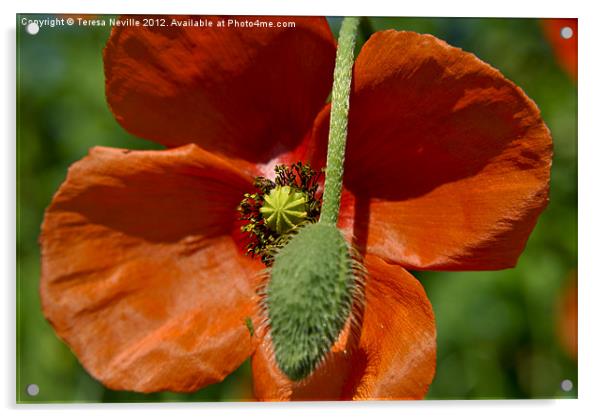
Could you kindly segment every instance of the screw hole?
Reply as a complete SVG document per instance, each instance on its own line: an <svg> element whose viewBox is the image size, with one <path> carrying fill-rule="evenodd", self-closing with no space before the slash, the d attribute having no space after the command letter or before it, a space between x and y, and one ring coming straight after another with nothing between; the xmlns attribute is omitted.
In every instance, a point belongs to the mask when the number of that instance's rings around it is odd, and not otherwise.
<svg viewBox="0 0 602 418"><path fill-rule="evenodd" d="M561 29L560 34L563 39L569 39L573 37L573 31L571 27L566 26Z"/></svg>
<svg viewBox="0 0 602 418"><path fill-rule="evenodd" d="M567 379L566 379L562 381L560 386L563 391L565 392L569 392L571 391L573 387L573 383L571 380Z"/></svg>
<svg viewBox="0 0 602 418"><path fill-rule="evenodd" d="M39 386L36 384L29 384L26 389L28 395L32 396L37 396L39 393Z"/></svg>
<svg viewBox="0 0 602 418"><path fill-rule="evenodd" d="M39 32L40 28L38 24L35 22L30 22L26 27L26 31L31 35L35 35Z"/></svg>

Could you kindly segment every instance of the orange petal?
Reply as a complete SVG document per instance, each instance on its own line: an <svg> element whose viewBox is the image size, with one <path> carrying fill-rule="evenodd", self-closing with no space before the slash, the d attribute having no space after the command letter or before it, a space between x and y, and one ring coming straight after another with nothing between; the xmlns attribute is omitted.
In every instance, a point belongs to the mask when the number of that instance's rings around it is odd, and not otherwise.
<svg viewBox="0 0 602 418"><path fill-rule="evenodd" d="M545 34L553 48L556 59L560 65L569 75L573 80L577 80L578 70L578 19L575 18L571 19L543 19L542 23ZM570 28L572 36L567 39L561 35L561 31L566 27Z"/></svg>
<svg viewBox="0 0 602 418"><path fill-rule="evenodd" d="M107 44L104 56L107 99L116 118L123 127L135 135L172 147L194 142L208 150L255 162L266 163L279 154L297 147L323 105L331 89L335 52L335 43L325 18L309 17L196 17L195 20L204 19L213 22L213 27L115 27ZM218 22L231 20L256 21L272 24L272 28L217 27ZM152 16L170 22L172 17ZM178 21L186 21L188 17L178 16ZM276 27L285 23L296 27Z"/></svg>
<svg viewBox="0 0 602 418"><path fill-rule="evenodd" d="M40 238L42 251L41 297L44 313L58 335L67 343L90 374L112 389L142 391L192 391L221 380L240 365L255 347L245 323L246 318L252 315L254 287L250 277L260 268L241 255L229 234L236 218L236 207L243 192L248 189L251 177L229 162L190 145L167 151L131 151L96 147L88 156L71 166L67 178L55 196L46 213Z"/></svg>
<svg viewBox="0 0 602 418"><path fill-rule="evenodd" d="M540 213L547 204L552 150L551 136L536 106L522 91L493 68L467 53L431 36L407 32L386 31L374 34L363 47L355 64L350 113L345 185L355 196L354 207L342 206L341 222L353 228L353 235L361 240L369 252L410 269L475 270L508 268L515 264Z"/></svg>
<svg viewBox="0 0 602 418"><path fill-rule="evenodd" d="M301 142L294 148L284 150L279 154L266 163L260 164L255 164L253 168L259 175L273 179L274 177L274 167L281 164L290 165L299 162L303 162L308 164L314 169L318 171L326 166L326 159L328 132L323 133L323 130L328 128L327 120L330 116L330 103L327 103L317 115L312 127L306 134Z"/></svg>
<svg viewBox="0 0 602 418"><path fill-rule="evenodd" d="M343 332L326 361L307 379L299 383L293 383L284 376L272 359L269 339L265 337L252 358L255 394L260 400L277 401L287 400L386 399L420 399L424 397L434 376L436 359L436 331L431 305L420 283L409 273L400 267L389 265L378 257L368 256L365 263L368 273L365 290L366 294L365 307L358 317L361 323L361 332L358 343L348 326Z"/></svg>

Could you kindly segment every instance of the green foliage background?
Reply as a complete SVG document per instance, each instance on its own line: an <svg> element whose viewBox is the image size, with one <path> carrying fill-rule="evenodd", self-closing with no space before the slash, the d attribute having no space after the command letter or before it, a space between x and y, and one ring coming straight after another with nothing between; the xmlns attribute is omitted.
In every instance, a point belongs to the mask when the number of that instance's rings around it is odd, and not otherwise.
<svg viewBox="0 0 602 418"><path fill-rule="evenodd" d="M497 272L417 272L435 309L438 337L437 372L427 399L541 398L577 396L577 363L563 350L556 333L559 300L571 274L577 273L577 86L558 66L537 19L414 18L369 18L369 25L363 24L363 43L371 31L394 28L432 34L477 56L500 70L524 90L538 105L553 135L555 152L552 174L551 203L541 217L516 268ZM39 249L37 240L44 211L66 174L68 166L83 157L91 146L100 145L136 149L158 148L158 146L127 134L115 121L105 101L102 51L110 31L108 27L86 28L78 27L44 28L35 36L28 35L20 24L21 15L17 20L18 88L17 102L18 214L17 253L18 258L17 297L17 401L22 402L137 402L160 401L226 401L250 399L252 382L248 361L223 382L190 394L159 393L148 395L108 390L88 375L66 345L59 340L41 313L38 291L39 277ZM567 394L560 389L560 382L570 378L575 386ZM27 394L26 386L36 383L41 390L35 398ZM330 20L334 32L338 32L340 17Z"/></svg>

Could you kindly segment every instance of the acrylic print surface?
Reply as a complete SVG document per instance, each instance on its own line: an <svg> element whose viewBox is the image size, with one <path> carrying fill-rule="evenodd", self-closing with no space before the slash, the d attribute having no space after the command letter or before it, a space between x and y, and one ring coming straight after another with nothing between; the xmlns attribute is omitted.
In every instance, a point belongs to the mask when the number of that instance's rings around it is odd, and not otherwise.
<svg viewBox="0 0 602 418"><path fill-rule="evenodd" d="M111 16L17 15L18 247L17 401L21 403L212 401L493 399L577 397L577 19L536 19L250 16Z"/></svg>

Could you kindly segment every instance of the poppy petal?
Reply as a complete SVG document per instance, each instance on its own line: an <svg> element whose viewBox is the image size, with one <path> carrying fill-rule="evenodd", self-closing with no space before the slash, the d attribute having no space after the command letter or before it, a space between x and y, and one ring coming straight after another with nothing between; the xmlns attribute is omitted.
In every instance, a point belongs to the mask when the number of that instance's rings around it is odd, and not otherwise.
<svg viewBox="0 0 602 418"><path fill-rule="evenodd" d="M391 265L374 256L367 256L365 265L369 274L366 281L364 310L360 316L361 329L358 343L349 327L345 329L326 361L307 379L299 383L293 383L285 377L275 364L271 352L269 339L265 337L252 358L255 394L260 400L277 401L287 400L384 399L420 399L424 397L434 376L436 360L436 329L431 305L419 281L401 267Z"/></svg>
<svg viewBox="0 0 602 418"><path fill-rule="evenodd" d="M329 118L330 114L330 103L327 103L317 115L312 127L306 134L303 139L296 148L284 151L275 157L267 163L259 164L255 164L254 168L259 175L272 179L275 177L274 168L277 165L291 165L298 162L302 162L308 164L318 172L326 166L326 157L328 133L324 134L322 130L328 127L325 123L325 118ZM315 130L321 130L319 133Z"/></svg>
<svg viewBox="0 0 602 418"><path fill-rule="evenodd" d="M280 153L296 148L311 126L316 114L321 110L331 89L336 46L326 19L314 17L203 17L213 23L213 27L115 27L104 51L107 100L118 122L128 131L138 136L172 147L193 143L212 151L258 163L267 163ZM231 22L256 21L273 27L235 27ZM187 21L184 17L159 17L159 19ZM224 21L227 27L218 27L219 21Z"/></svg>
<svg viewBox="0 0 602 418"><path fill-rule="evenodd" d="M243 192L248 190L252 178L229 161L212 155L193 145L166 151L132 151L95 147L88 156L71 166L67 177L46 212L40 239L42 252L41 297L44 314L60 337L69 345L90 374L112 389L146 392L166 390L188 392L221 380L240 365L251 353L255 345L246 326L246 318L253 315L254 273L262 267L241 254L230 235L236 216L236 208Z"/></svg>
<svg viewBox="0 0 602 418"><path fill-rule="evenodd" d="M363 47L355 64L350 110L345 186L356 198L355 205L361 207L362 211L342 209L342 222L353 226L353 235L363 237L367 251L409 269L448 270L486 270L507 268L514 266L539 215L547 204L552 151L551 136L536 106L522 91L499 72L472 55L431 36L408 32L387 31L375 33Z"/></svg>

